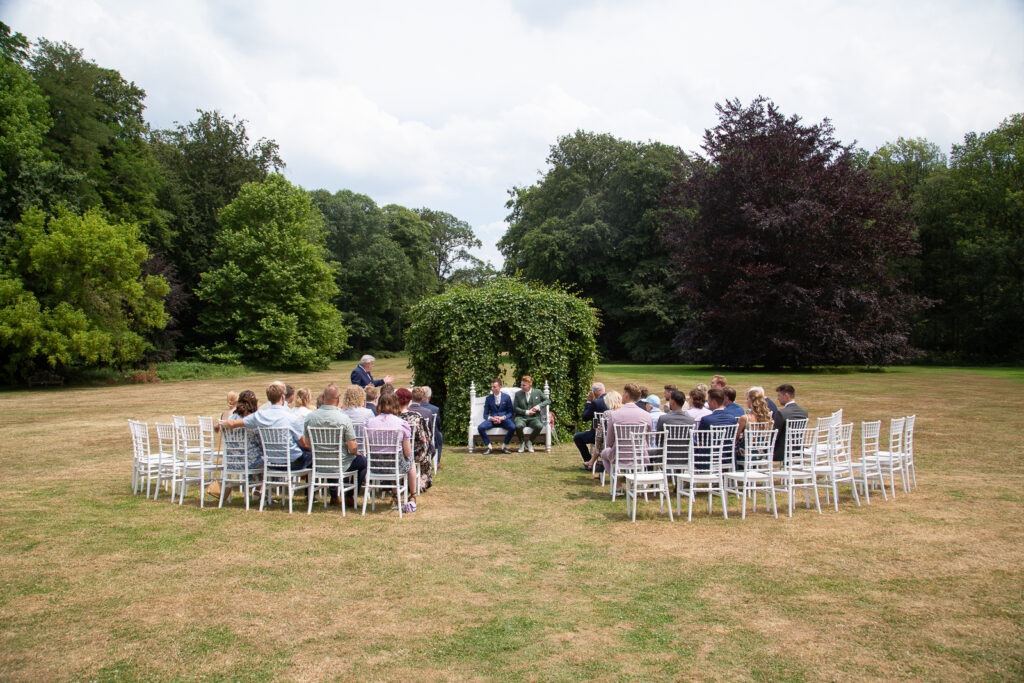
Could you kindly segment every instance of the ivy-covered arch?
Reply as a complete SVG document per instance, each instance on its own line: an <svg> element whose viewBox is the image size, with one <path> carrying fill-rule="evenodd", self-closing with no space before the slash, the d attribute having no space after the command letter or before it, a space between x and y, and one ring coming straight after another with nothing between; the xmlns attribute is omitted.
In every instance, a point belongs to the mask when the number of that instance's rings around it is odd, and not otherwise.
<svg viewBox="0 0 1024 683"><path fill-rule="evenodd" d="M516 278L499 277L483 287L461 286L421 302L411 309L412 324L407 333L406 344L416 383L431 385L438 403L443 407L445 433L456 440L465 434L465 422L469 413L469 388L472 381L483 394L490 380L502 373L502 366L514 366L514 374L508 384L527 374L534 378L535 387L542 388L546 380L551 388L552 406L561 427L577 422L597 365L596 335L599 324L596 310L588 301L556 287L526 283Z"/></svg>

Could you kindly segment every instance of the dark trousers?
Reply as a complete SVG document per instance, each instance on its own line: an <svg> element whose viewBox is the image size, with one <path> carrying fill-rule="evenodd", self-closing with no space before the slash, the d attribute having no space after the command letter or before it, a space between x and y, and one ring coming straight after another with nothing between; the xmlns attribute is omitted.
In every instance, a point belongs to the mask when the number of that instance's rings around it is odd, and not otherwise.
<svg viewBox="0 0 1024 683"><path fill-rule="evenodd" d="M503 443L506 445L510 442L515 431L516 427L512 420L506 418L502 423L495 424L488 420L483 422L478 425L478 431L485 445L490 445L489 437L486 432L490 429L495 428L506 429L506 434Z"/></svg>
<svg viewBox="0 0 1024 683"><path fill-rule="evenodd" d="M591 456L588 446L596 443L596 432L594 429L574 434L573 440L579 451L582 458L585 462L590 460Z"/></svg>
<svg viewBox="0 0 1024 683"><path fill-rule="evenodd" d="M352 462L346 472L358 471L357 480L359 489L365 487L367 465L367 461L365 457L359 454ZM332 492L334 496L340 496L340 487L339 487Z"/></svg>

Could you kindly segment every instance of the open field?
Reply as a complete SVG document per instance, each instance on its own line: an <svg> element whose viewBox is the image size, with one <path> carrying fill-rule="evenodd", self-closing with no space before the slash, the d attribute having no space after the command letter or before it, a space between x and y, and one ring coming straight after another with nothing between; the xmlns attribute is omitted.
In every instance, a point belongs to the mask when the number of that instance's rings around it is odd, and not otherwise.
<svg viewBox="0 0 1024 683"><path fill-rule="evenodd" d="M556 680L1021 680L1024 676L1024 450L1024 370L900 369L877 373L761 375L726 373L735 387L791 381L813 418L843 406L848 422L917 413L916 454L919 487L910 494L858 508L844 489L839 512L798 509L792 519L759 513L727 520L698 506L692 523L667 521L654 503L642 504L636 525L579 467L579 457L571 443L559 444L553 454L484 456L449 446L434 488L420 498L420 510L399 522L396 512L341 517L338 508L289 515L279 507L246 513L237 495L230 510L200 509L195 492L183 506L131 496L128 418L166 422L171 414L217 414L227 389L262 389L271 376L101 388L0 392L0 680ZM674 366L602 366L598 377L613 387L637 380L658 392L667 381L688 387L710 379L711 369ZM328 372L283 378L314 389L348 376L349 365L336 365ZM409 382L404 359L378 361L375 374Z"/></svg>

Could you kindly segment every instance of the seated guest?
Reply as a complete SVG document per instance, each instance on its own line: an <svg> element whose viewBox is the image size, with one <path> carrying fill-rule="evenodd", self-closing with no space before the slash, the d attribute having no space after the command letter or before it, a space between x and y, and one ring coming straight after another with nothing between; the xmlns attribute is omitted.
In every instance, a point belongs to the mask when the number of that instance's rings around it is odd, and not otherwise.
<svg viewBox="0 0 1024 683"><path fill-rule="evenodd" d="M365 422L365 429L370 430L380 430L401 431L402 456L399 460L399 472L408 476L408 484L409 500L402 512L414 512L416 508L416 497L418 492L417 479L411 445L411 428L409 423L399 417L401 411L396 394L392 393L379 398L378 409L378 414ZM397 500L397 491L395 495Z"/></svg>
<svg viewBox="0 0 1024 683"><path fill-rule="evenodd" d="M686 400L686 395L681 391L677 389L673 389L670 394L669 403L668 401L669 412L664 413L658 418L658 422L656 426L656 431L664 431L666 426L671 424L676 425L693 425L695 423L692 417L684 411L683 406Z"/></svg>
<svg viewBox="0 0 1024 683"><path fill-rule="evenodd" d="M668 385L664 385L664 389L662 399L662 405L666 408L669 404L672 392L677 390L679 388L675 385L671 384L666 384Z"/></svg>
<svg viewBox="0 0 1024 683"><path fill-rule="evenodd" d="M220 414L219 419L221 420L229 419L235 408L239 395L236 391L228 391L226 397L227 405L227 409Z"/></svg>
<svg viewBox="0 0 1024 683"><path fill-rule="evenodd" d="M295 398L295 388L289 384L285 384L285 391L284 404L287 409L291 410L293 406L293 402Z"/></svg>
<svg viewBox="0 0 1024 683"><path fill-rule="evenodd" d="M409 408L412 401L412 393L408 388L402 387L397 389L395 395L399 403L399 417L408 423L413 429L412 444L417 473L417 493L422 492L431 486L434 449L433 443L427 422L422 415Z"/></svg>
<svg viewBox="0 0 1024 683"><path fill-rule="evenodd" d="M700 419L697 429L702 431L710 430L712 426L723 426L737 424L737 418L725 412L724 407L724 391L717 387L709 390L707 397L711 412ZM734 461L734 448L735 442L727 443L723 453L723 466L732 465Z"/></svg>
<svg viewBox="0 0 1024 683"><path fill-rule="evenodd" d="M519 453L526 451L533 453L534 449L531 438L539 437L544 427L544 416L541 409L551 403L539 389L533 388L532 378L528 375L524 375L521 379L521 391L516 394L513 402L516 431L521 443ZM525 428L530 428L533 433L529 436L525 435Z"/></svg>
<svg viewBox="0 0 1024 683"><path fill-rule="evenodd" d="M745 414L743 407L735 403L736 393L735 389L729 385L721 388L723 389L725 399L724 408L727 413L734 416L738 419Z"/></svg>
<svg viewBox="0 0 1024 683"><path fill-rule="evenodd" d="M231 392L235 397L233 410L227 417L222 415L215 427L215 431L219 431L227 421L242 420L249 415L256 413L258 409L258 403L256 395L252 390L245 390L238 394ZM250 471L261 470L263 465L262 446L257 429L253 427L245 427L247 446L246 452ZM206 492L213 496L220 496L220 481L215 481L207 486ZM230 488L225 495L230 494Z"/></svg>
<svg viewBox="0 0 1024 683"><path fill-rule="evenodd" d="M711 382L710 388L719 388L724 389L727 385L727 379L722 375L717 374L712 377Z"/></svg>
<svg viewBox="0 0 1024 683"><path fill-rule="evenodd" d="M784 457L786 421L790 419L808 419L808 413L795 402L795 388L789 384L781 384L776 389L779 406L774 416L775 428L779 430L776 442L774 460L781 461Z"/></svg>
<svg viewBox="0 0 1024 683"><path fill-rule="evenodd" d="M360 423L364 423L374 415L373 411L366 407L366 394L363 388L353 384L348 386L342 399L341 406L341 411L350 419L353 424Z"/></svg>
<svg viewBox="0 0 1024 683"><path fill-rule="evenodd" d="M513 417L513 406L511 397L502 392L502 383L500 379L493 379L490 385L491 393L485 398L484 407L484 419L478 426L478 432L486 448L484 455L492 454L492 449L487 431L491 429L498 428L506 430L501 450L502 453L509 453L508 445L515 433L516 427Z"/></svg>
<svg viewBox="0 0 1024 683"><path fill-rule="evenodd" d="M746 394L748 411L738 419L738 426L736 448L736 469L743 469L744 440L744 433L752 425L758 425L758 429L774 429L773 419L761 387L751 387Z"/></svg>
<svg viewBox="0 0 1024 683"><path fill-rule="evenodd" d="M697 424L704 416L708 415L711 411L705 407L706 393L699 385L689 392L689 400L690 408L684 411L694 420L694 424Z"/></svg>
<svg viewBox="0 0 1024 683"><path fill-rule="evenodd" d="M602 382L594 382L588 395L582 415L582 419L585 425L588 424L590 428L575 434L573 440L580 453L584 463L583 469L592 469L586 463L590 462L591 456L589 445L594 444L596 437L596 431L593 424L596 417L608 409L604 400L605 388Z"/></svg>
<svg viewBox="0 0 1024 683"><path fill-rule="evenodd" d="M623 401L622 394L617 391L613 390L607 392L603 397L605 401L606 409L606 413L617 411L623 406ZM599 459L601 451L605 448L604 440L605 434L605 430L598 430L595 435L595 449L596 453L595 458ZM589 468L593 467L593 460L585 462L585 466ZM598 462L599 471L603 471L603 466Z"/></svg>
<svg viewBox="0 0 1024 683"><path fill-rule="evenodd" d="M307 388L299 388L295 394L293 409L293 413L300 417L304 418L312 412L311 406L313 402L310 390Z"/></svg>
<svg viewBox="0 0 1024 683"><path fill-rule="evenodd" d="M421 407L431 412L434 416L434 444L436 452L436 458L437 468L440 469L443 445L443 435L439 408L431 403L432 393L431 386L425 385L413 389L414 401ZM422 393L422 398L417 398L418 393Z"/></svg>
<svg viewBox="0 0 1024 683"><path fill-rule="evenodd" d="M659 397L653 394L649 394L641 403L646 404L646 408L651 419L652 431L657 431L657 426L659 418L664 415L663 411L661 410Z"/></svg>
<svg viewBox="0 0 1024 683"><path fill-rule="evenodd" d="M363 388L365 393L364 402L364 407L370 410L375 416L377 413L377 405L380 395L380 390L374 386L367 386Z"/></svg>
<svg viewBox="0 0 1024 683"><path fill-rule="evenodd" d="M274 382L267 386L266 393L270 405L240 419L231 419L220 421L221 427L234 428L243 426L256 429L261 427L276 428L283 427L289 429L292 438L289 442L289 450L292 469L308 469L311 464L311 454L304 452L300 444L303 434L302 428L303 424L301 420L297 422L294 417L284 404L285 386L279 382Z"/></svg>
<svg viewBox="0 0 1024 683"><path fill-rule="evenodd" d="M340 397L340 390L335 384L331 383L324 390L322 396L322 405L315 411L309 412L304 419L304 444L305 448L310 448L309 430L313 428L328 427L336 427L342 430L341 438L348 453L357 455L346 471L357 471L357 490L365 485L367 461L365 457L358 454L358 446L352 420L339 409ZM330 505L339 505L340 487L331 493ZM347 501L347 505L355 507L355 497ZM296 393L301 396L302 388Z"/></svg>
<svg viewBox="0 0 1024 683"><path fill-rule="evenodd" d="M643 425L650 429L650 418L646 410L637 404L640 399L640 389L638 385L632 383L625 385L623 391L623 404L621 408L613 412L606 420L605 446L601 453L602 464L605 472L610 472L611 464L614 459L614 449L616 444L615 425Z"/></svg>
<svg viewBox="0 0 1024 683"><path fill-rule="evenodd" d="M375 357L367 354L362 357L355 369L351 372L350 379L350 383L363 387L371 386L378 387L393 381L393 377L389 375L381 379L375 380L372 375L372 371L375 363Z"/></svg>

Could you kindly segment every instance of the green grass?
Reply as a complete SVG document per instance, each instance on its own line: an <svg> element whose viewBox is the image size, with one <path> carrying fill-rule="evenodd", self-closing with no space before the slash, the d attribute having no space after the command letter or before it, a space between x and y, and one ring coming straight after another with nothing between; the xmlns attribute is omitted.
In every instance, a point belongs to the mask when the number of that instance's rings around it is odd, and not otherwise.
<svg viewBox="0 0 1024 683"><path fill-rule="evenodd" d="M669 522L654 503L641 504L636 525L583 471L571 442L532 456L484 456L450 445L434 488L421 498L420 511L400 521L388 510L342 519L338 508L289 515L280 508L246 512L237 496L228 510L200 509L194 493L183 506L131 496L127 416L164 421L172 414L215 414L227 389L262 389L272 378L315 389L346 378L351 365L338 363L326 372L297 376L263 374L150 384L0 393L0 633L0 680L470 680L1010 680L1024 675L1024 556L1019 435L1024 432L1019 371L905 367L877 372L784 374L724 372L736 387L792 381L813 417L842 406L852 422L917 412L918 489L859 509L844 491L839 512L797 509L792 519L756 512L743 521L733 500L728 521L697 504L693 522ZM710 379L712 368L609 365L597 377L613 388L635 380L658 392L666 382L687 386ZM404 358L378 360L378 370L408 382ZM449 428L449 444L463 431Z"/></svg>

